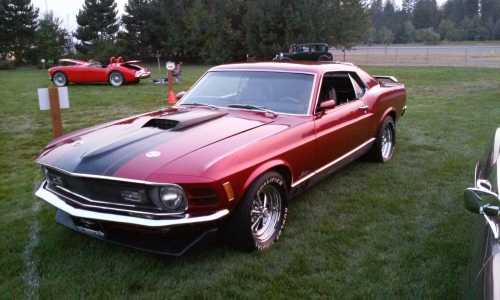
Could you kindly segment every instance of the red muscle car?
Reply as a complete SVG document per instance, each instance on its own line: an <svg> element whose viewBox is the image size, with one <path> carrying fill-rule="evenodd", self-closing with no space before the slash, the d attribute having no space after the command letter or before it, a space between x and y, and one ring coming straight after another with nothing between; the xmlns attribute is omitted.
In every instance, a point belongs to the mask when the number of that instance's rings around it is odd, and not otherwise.
<svg viewBox="0 0 500 300"><path fill-rule="evenodd" d="M207 234L216 230L230 243L244 249L265 249L278 239L285 225L289 200L321 177L364 155L385 163L393 156L396 139L396 124L405 111L406 94L404 86L390 76L371 76L356 66L340 63L299 64L273 62L223 65L212 68L174 106L70 133L49 143L37 158L45 177L35 195L57 208L56 221L78 232L102 239L154 252L180 255Z"/></svg>
<svg viewBox="0 0 500 300"><path fill-rule="evenodd" d="M59 60L60 65L53 67L48 70L49 78L58 87L64 86L70 83L84 84L95 83L108 83L113 86L120 86L126 83L138 83L142 79L147 78L152 74L149 70L136 64L141 61L124 61L120 58L111 58L109 65L103 65L99 62L91 61L87 62L73 59L63 59Z"/></svg>

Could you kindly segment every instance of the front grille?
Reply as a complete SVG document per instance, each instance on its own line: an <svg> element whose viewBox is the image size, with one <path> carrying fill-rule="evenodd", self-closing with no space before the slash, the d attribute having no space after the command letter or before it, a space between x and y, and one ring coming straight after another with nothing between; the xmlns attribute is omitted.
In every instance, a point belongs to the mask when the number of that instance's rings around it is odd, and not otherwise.
<svg viewBox="0 0 500 300"><path fill-rule="evenodd" d="M160 211L153 201L153 197L158 193L157 187L136 183L117 181L113 180L73 176L53 169L49 169L46 175L48 184L48 188L68 198L73 199L83 204L91 204L95 206L112 207L131 207L148 212ZM124 200L124 193L139 195L140 197L134 199Z"/></svg>

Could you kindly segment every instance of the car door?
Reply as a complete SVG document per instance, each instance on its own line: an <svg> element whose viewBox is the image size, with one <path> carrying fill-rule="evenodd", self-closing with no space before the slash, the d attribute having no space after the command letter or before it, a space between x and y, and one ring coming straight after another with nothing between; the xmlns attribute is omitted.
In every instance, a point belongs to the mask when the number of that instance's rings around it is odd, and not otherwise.
<svg viewBox="0 0 500 300"><path fill-rule="evenodd" d="M324 166L336 161L340 161L355 153L357 149L368 142L370 138L369 120L372 115L369 111L367 106L363 100L364 94L364 87L360 86L360 81L356 74L348 72L333 72L324 74L317 104L315 124L317 153L320 165ZM333 95L336 99L337 105L333 108L323 111L318 107L322 101L330 100ZM330 94L333 87L334 95Z"/></svg>
<svg viewBox="0 0 500 300"><path fill-rule="evenodd" d="M107 72L107 68L103 67L99 64L90 64L82 68L81 73L81 82L90 83L102 82L106 82L107 80L106 76Z"/></svg>

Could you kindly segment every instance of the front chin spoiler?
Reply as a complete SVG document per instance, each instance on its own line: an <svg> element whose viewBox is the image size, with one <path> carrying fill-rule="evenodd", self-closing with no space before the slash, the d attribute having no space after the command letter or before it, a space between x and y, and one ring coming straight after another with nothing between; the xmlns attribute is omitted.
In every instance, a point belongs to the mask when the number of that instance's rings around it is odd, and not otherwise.
<svg viewBox="0 0 500 300"><path fill-rule="evenodd" d="M214 227L200 228L196 230L192 228L183 228L181 233L173 237L168 230L167 235L162 231L156 229L149 233L139 232L132 232L123 229L119 230L115 229L110 229L105 222L95 222L93 226L98 226L98 230L86 228L78 225L77 222L84 222L88 224L89 220L75 218L58 208L56 215L56 222L78 233L101 240L122 246L159 255L177 256L181 256L189 250L203 241L209 236L214 234L218 229Z"/></svg>

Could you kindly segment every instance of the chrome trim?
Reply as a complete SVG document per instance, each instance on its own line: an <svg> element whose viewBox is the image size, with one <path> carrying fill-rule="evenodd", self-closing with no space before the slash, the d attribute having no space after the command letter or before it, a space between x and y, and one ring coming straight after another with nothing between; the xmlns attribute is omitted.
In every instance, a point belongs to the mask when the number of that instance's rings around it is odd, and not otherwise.
<svg viewBox="0 0 500 300"><path fill-rule="evenodd" d="M196 81L185 94L180 101L176 103L174 107L178 107L182 105L183 101L201 81L208 73L213 72L249 71L258 72L265 72L288 73L312 75L314 76L309 99L308 109L305 114L298 114L279 112L274 112L279 115L304 116L312 116L312 107L314 100L314 94L316 90L317 84L318 74L314 72L303 71L283 70L278 70L266 68L258 69L245 68L223 69L215 69L211 68ZM244 110L237 108L230 108L221 106L217 108L239 110ZM256 112L258 110L250 110Z"/></svg>
<svg viewBox="0 0 500 300"><path fill-rule="evenodd" d="M97 220L129 224L151 227L163 227L180 225L198 223L208 222L217 220L229 214L229 209L223 209L209 215L196 217L191 217L188 213L183 218L163 220L155 220L143 218L105 213L91 211L72 207L59 197L45 189L42 184L35 193L35 195L55 207L75 217Z"/></svg>
<svg viewBox="0 0 500 300"><path fill-rule="evenodd" d="M90 208L112 211L130 213L140 215L138 214L153 216L178 216L184 214L185 211L170 213L156 213L143 211L139 210L135 210L105 206L94 205L81 203L80 201L71 198L55 191L53 189L45 188L46 182L44 181L41 186L45 190L59 197L61 197L73 202L77 203L78 205ZM90 200L90 199L75 193L68 191L72 194L78 197L84 198L86 201L87 199L93 202L98 202L113 205L115 203L110 202L106 202L94 201ZM63 190L67 191L66 189Z"/></svg>
<svg viewBox="0 0 500 300"><path fill-rule="evenodd" d="M63 191L72 195L83 199L89 202L100 204L109 204L121 206L132 207L137 207L137 206L133 204L117 203L109 202L94 200L92 199L77 193L71 191L61 186L57 186L57 188L63 190ZM54 193L59 194L58 192L48 187L46 189Z"/></svg>
<svg viewBox="0 0 500 300"><path fill-rule="evenodd" d="M375 141L375 138L371 138L355 148L340 157L310 173L292 184L291 187L293 188L321 172L330 167L340 162L353 154L374 141Z"/></svg>
<svg viewBox="0 0 500 300"><path fill-rule="evenodd" d="M182 187L176 184L170 183L166 183L154 182L142 180L130 179L126 178L109 176L80 173L76 173L70 172L48 164L40 163L39 163L41 166L54 169L57 171L64 173L71 176L78 177L98 179L117 181L122 182L126 182L139 184L159 186L175 186L182 189Z"/></svg>

